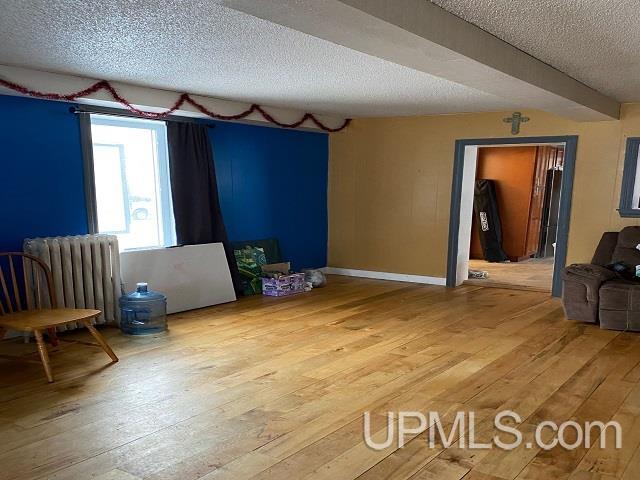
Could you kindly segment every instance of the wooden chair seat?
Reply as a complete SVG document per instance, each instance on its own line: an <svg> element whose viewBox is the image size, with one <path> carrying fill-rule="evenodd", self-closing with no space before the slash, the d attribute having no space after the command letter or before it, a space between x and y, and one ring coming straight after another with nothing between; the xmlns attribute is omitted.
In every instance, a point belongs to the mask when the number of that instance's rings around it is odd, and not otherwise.
<svg viewBox="0 0 640 480"><path fill-rule="evenodd" d="M92 320L101 314L101 310L85 309L57 308L52 276L50 269L41 259L25 253L0 253L0 341L8 330L33 333L37 343L38 350L48 381L54 382L47 349L42 333L47 331L53 344L57 346L56 327L76 322L84 326L96 341L98 346L104 350L114 363L118 358L103 337L92 324ZM20 260L19 264L14 264L14 257Z"/></svg>
<svg viewBox="0 0 640 480"><path fill-rule="evenodd" d="M0 316L0 326L8 330L13 330L23 332L32 332L35 330L47 329L72 323L94 318L101 314L100 310L59 308L60 309L47 309L26 311Z"/></svg>

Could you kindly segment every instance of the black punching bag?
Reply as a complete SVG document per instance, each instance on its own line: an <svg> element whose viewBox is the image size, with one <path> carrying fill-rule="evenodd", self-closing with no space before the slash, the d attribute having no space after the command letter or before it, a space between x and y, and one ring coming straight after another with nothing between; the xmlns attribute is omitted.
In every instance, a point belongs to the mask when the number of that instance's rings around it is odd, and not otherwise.
<svg viewBox="0 0 640 480"><path fill-rule="evenodd" d="M476 180L474 194L474 210L479 230L479 234L485 260L492 262L501 262L509 260L502 248L502 233L494 181L481 179L482 180Z"/></svg>

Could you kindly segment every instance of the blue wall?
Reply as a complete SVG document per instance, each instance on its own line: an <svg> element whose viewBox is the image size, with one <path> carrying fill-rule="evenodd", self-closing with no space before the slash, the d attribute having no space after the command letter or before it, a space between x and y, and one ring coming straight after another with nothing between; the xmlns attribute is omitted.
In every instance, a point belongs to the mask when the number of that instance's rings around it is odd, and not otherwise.
<svg viewBox="0 0 640 480"><path fill-rule="evenodd" d="M39 236L81 234L87 232L86 210L83 183L82 157L79 125L77 116L69 112L70 104L8 96L0 96L0 170L2 177L0 188L0 251L21 251L23 238Z"/></svg>
<svg viewBox="0 0 640 480"><path fill-rule="evenodd" d="M222 208L229 239L235 241L275 238L279 240L283 260L290 260L295 269L326 266L327 236L327 206L328 134L218 122L216 128L209 130L213 141L217 180Z"/></svg>
<svg viewBox="0 0 640 480"><path fill-rule="evenodd" d="M328 138L327 134L221 122L216 122L216 128L210 130L213 144L220 199L229 238L233 241L249 240L273 237L279 239L283 258L292 261L295 268L326 266L327 243L327 198ZM29 237L80 234L87 232L79 122L77 116L68 111L71 104L0 95L0 164L3 182L0 186L0 251L21 250L23 239Z"/></svg>

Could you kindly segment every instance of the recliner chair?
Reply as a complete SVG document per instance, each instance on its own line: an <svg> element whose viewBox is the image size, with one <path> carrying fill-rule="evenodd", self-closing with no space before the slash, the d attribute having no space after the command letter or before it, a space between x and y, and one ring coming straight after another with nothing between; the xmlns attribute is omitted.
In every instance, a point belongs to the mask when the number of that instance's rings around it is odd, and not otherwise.
<svg viewBox="0 0 640 480"><path fill-rule="evenodd" d="M626 227L619 232L605 232L602 237L590 264L572 264L563 270L563 305L567 318L588 323L600 323L600 327L604 329L640 331L640 280L625 278L606 266L616 263L622 262L630 272L635 272L636 265L640 265L640 226Z"/></svg>

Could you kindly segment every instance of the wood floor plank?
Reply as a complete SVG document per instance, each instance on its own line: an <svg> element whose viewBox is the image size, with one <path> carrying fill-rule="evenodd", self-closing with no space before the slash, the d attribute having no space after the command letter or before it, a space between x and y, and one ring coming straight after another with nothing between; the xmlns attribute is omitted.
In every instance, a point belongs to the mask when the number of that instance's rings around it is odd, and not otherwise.
<svg viewBox="0 0 640 480"><path fill-rule="evenodd" d="M550 478L640 478L640 337L565 320L559 302L544 293L463 286L455 289L331 275L328 287L289 298L249 297L233 303L170 316L170 333L146 338L126 337L113 328L101 329L122 361L105 369L103 353L68 343L51 354L56 383L44 383L39 367L0 360L0 479L204 480L223 479L443 479L494 480ZM427 436L436 426L409 435L402 449L395 442L380 451L369 448L363 441L363 413L372 412L374 437L386 439L386 412L439 412L443 427L450 428L457 411L473 411L479 419L478 441L494 437L493 415L507 407L523 417L520 428L529 439L537 423L546 419L575 421L618 419L627 433L623 450L578 449L571 452L558 449L472 450L457 445L428 447ZM34 355L34 346L14 339L0 343L2 353ZM87 340L86 331L60 334L64 340Z"/></svg>
<svg viewBox="0 0 640 480"><path fill-rule="evenodd" d="M623 436L622 447L619 449L615 448L615 438L612 430L608 429L605 433L606 447L601 449L598 443L591 447L575 470L570 475L574 478L583 478L605 477L620 478L631 464L631 459L640 445L640 386L636 385L611 419L619 422L622 428Z"/></svg>

